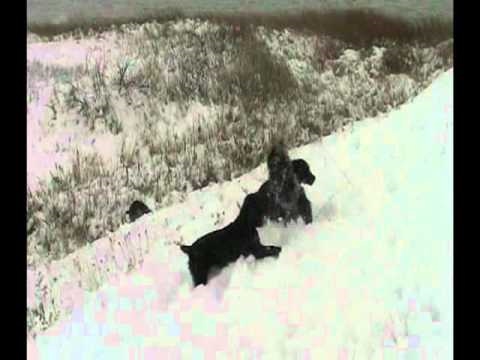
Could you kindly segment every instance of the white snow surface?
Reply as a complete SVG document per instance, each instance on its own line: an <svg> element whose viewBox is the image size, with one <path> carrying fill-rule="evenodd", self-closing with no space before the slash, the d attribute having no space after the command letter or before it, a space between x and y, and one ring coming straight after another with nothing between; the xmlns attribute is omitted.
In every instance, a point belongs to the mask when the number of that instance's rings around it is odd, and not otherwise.
<svg viewBox="0 0 480 360"><path fill-rule="evenodd" d="M413 100L386 115L355 123L353 127L333 134L316 143L290 150L291 158L306 158L317 179L313 186L304 186L313 207L314 221L311 225L293 224L286 228L272 223L259 230L262 243L283 246L280 258L257 261L242 258L225 269L206 286L192 288L186 257L177 246L164 241L173 228L188 245L206 233L225 225L235 218L246 191L254 191L267 178L264 165L234 181L214 185L189 194L183 202L141 218L133 227L143 224L156 239L140 268L105 284L93 293L85 292L69 317L65 317L45 332L28 341L28 359L235 359L239 358L284 359L381 359L389 358L453 359L453 69L449 69Z"/></svg>

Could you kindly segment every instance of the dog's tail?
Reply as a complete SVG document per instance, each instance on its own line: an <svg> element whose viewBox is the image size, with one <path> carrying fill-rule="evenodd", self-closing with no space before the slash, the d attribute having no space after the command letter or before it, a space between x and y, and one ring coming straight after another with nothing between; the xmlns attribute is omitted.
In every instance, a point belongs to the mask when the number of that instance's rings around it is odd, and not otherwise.
<svg viewBox="0 0 480 360"><path fill-rule="evenodd" d="M180 245L180 248L185 254L190 255L190 252L191 246L185 245Z"/></svg>

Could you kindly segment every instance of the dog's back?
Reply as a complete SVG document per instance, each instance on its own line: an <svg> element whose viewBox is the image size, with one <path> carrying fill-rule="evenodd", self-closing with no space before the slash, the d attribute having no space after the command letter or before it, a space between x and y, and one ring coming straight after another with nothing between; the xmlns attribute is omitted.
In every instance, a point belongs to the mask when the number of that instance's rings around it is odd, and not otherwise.
<svg viewBox="0 0 480 360"><path fill-rule="evenodd" d="M190 246L183 245L179 248L189 257L189 268L195 286L202 284L206 284L208 275L211 269L215 267L222 268L238 259L241 255L245 255L249 246L249 237L255 229L241 228L235 221L221 229L213 231L199 238Z"/></svg>
<svg viewBox="0 0 480 360"><path fill-rule="evenodd" d="M261 200L258 194L249 194L245 199L239 214L235 221L223 228L212 232L201 237L190 246L184 245L180 247L183 252L189 256L189 267L195 286L201 284L206 284L208 274L212 268L222 268L230 263L235 261L241 256L247 256L253 253L259 255L262 248L256 227L261 226L263 222L263 210ZM278 256L279 251L274 249L270 249L272 256L276 253ZM270 253L265 253L269 257Z"/></svg>
<svg viewBox="0 0 480 360"><path fill-rule="evenodd" d="M183 246L182 251L186 253L191 258L203 259L207 260L207 258L212 265L220 266L224 263L228 263L236 260L243 252L242 250L248 246L248 237L253 232L239 231L240 229L236 228L234 222L225 227L211 232L199 238L191 246Z"/></svg>

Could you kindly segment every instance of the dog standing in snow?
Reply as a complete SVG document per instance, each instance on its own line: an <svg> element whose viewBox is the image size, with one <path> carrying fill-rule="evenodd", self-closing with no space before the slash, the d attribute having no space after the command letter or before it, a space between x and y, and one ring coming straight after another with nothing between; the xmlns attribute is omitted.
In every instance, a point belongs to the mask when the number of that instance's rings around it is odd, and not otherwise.
<svg viewBox="0 0 480 360"><path fill-rule="evenodd" d="M296 221L300 216L306 224L312 223L312 210L310 201L307 198L304 190L301 184L304 183L311 185L315 182L315 177L311 172L308 163L302 159L290 160L286 147L282 141L273 146L271 151L267 159L267 164L269 175L269 179L262 185L258 191L264 204L266 218L275 221L282 220L285 225L292 220Z"/></svg>
<svg viewBox="0 0 480 360"><path fill-rule="evenodd" d="M237 218L231 223L225 227L203 236L189 246L185 245L180 246L181 250L189 256L189 268L193 281L194 287L203 284L207 284L208 276L212 269L220 269L235 261L241 256L245 257L252 255L257 259L268 257L277 257L281 251L281 247L262 245L256 228L263 225L264 208L259 196L256 192L255 194L248 194L245 198Z"/></svg>

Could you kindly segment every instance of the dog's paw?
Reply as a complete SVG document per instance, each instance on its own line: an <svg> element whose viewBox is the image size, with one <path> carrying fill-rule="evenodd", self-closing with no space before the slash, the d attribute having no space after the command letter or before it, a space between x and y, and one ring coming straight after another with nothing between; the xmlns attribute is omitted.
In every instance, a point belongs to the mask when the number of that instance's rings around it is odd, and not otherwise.
<svg viewBox="0 0 480 360"><path fill-rule="evenodd" d="M273 246L269 246L269 252L273 255L271 256L278 257L282 249L281 247Z"/></svg>

